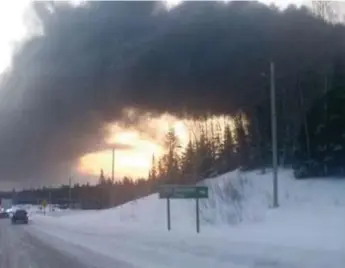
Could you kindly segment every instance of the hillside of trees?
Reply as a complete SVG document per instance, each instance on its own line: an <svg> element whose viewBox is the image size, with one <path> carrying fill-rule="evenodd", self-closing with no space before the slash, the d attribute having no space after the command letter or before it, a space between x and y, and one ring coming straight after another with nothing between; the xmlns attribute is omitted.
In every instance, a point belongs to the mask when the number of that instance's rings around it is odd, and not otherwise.
<svg viewBox="0 0 345 268"><path fill-rule="evenodd" d="M99 180L97 184L81 184L77 183L69 187L69 185L62 185L59 187L45 187L33 189L29 189L18 191L4 192L0 192L0 197L12 198L15 204L32 204L41 205L44 200L49 204L61 205L65 207L88 209L101 209L119 205L144 196L154 192L154 181L139 178L134 180L126 177L119 181L112 182L111 180L104 177L102 171Z"/></svg>

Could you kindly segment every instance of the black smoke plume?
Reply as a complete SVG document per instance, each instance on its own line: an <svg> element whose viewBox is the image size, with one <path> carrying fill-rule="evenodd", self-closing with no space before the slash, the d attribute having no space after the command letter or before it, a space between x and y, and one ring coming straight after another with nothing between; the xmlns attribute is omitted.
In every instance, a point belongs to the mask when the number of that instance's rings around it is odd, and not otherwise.
<svg viewBox="0 0 345 268"><path fill-rule="evenodd" d="M25 41L14 55L12 67L2 78L1 90L0 137L0 180L7 181L39 180L56 181L74 164L80 155L103 147L104 125L109 122L129 123L122 111L127 108L133 108L145 112L161 113L166 112L177 115L230 114L242 109L249 109L268 100L268 69L270 60L275 60L278 77L285 90L291 90L290 99L295 99L294 87L296 79L313 69L321 73L330 70L334 57L344 53L345 35L344 27L328 24L316 18L305 8L298 9L292 6L283 11L255 2L186 2L168 11L161 2L88 2L76 7L63 3L36 2L31 6L41 26L42 34ZM320 93L315 90L310 97Z"/></svg>

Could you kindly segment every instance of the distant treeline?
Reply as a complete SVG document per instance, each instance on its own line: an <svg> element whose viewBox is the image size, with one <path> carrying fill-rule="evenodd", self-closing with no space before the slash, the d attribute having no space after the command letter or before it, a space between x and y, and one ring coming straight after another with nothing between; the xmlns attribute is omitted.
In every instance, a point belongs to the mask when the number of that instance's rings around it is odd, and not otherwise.
<svg viewBox="0 0 345 268"><path fill-rule="evenodd" d="M37 189L29 189L18 191L4 192L0 193L0 197L12 197L15 204L34 204L41 205L44 199L49 204L53 204L62 205L66 207L71 206L71 208L98 209L119 205L140 197L147 195L153 192L153 181L142 179L133 180L128 178L112 183L111 179L105 179L101 173L100 179L97 185L83 184L84 185L76 184L72 185L71 188L67 185L63 185L55 188L45 187Z"/></svg>

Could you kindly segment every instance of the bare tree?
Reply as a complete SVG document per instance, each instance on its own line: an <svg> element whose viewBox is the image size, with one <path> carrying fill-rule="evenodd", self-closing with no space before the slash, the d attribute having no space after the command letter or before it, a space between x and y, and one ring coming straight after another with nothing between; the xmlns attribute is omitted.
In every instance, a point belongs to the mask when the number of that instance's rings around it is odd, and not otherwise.
<svg viewBox="0 0 345 268"><path fill-rule="evenodd" d="M315 14L321 18L329 22L334 23L340 22L344 21L345 17L344 15L345 11L345 3L341 1L312 1L312 9Z"/></svg>

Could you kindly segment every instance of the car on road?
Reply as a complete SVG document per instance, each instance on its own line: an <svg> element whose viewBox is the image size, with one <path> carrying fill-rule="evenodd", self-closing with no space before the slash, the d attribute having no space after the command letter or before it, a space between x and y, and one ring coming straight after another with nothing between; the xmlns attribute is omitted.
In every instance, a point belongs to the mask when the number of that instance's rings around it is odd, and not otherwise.
<svg viewBox="0 0 345 268"><path fill-rule="evenodd" d="M26 210L22 209L19 209L15 211L11 219L13 225L14 224L19 223L28 224L28 214Z"/></svg>
<svg viewBox="0 0 345 268"><path fill-rule="evenodd" d="M16 210L12 207L8 209L7 208L6 213L10 216L8 217L12 217L15 211Z"/></svg>

